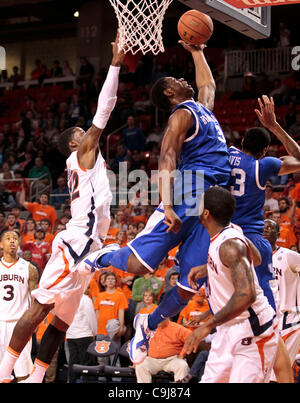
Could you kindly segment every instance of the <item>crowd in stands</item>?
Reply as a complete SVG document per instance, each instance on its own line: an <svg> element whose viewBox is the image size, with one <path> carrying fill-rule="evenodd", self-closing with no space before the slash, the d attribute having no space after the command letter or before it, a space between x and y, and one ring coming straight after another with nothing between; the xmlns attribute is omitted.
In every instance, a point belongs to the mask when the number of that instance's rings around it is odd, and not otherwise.
<svg viewBox="0 0 300 403"><path fill-rule="evenodd" d="M38 59L30 78L39 80L39 86L27 89L19 89L17 83L22 79L17 66L8 80L14 82L15 89L1 93L0 128L0 230L12 228L19 232L21 241L19 255L37 266L41 275L51 252L51 245L56 234L64 229L71 217L70 204L65 171L65 159L59 153L56 147L58 137L64 129L76 125L88 130L95 110L99 92L106 76L106 69L96 73L86 58L80 58L81 66L76 78L76 88L70 90L60 86L41 87L44 78L68 76L74 74L66 61L61 68L59 60L54 62L50 70ZM106 134L118 130L110 139L108 167L118 177L119 163L126 162L128 172L141 168L150 176L152 170L157 170L160 147L166 116L155 113L150 101L149 92L152 83L158 78L171 75L185 78L194 85L195 68L188 57L184 62L175 53L166 61L146 56L140 59L134 73L125 66L121 70L117 104L101 142L101 147L104 157L107 151ZM88 294L93 304L96 324L88 337L93 337L97 334L109 335L121 344L127 341L133 336L132 323L136 312L151 313L160 302L168 290L177 283L176 248L169 252L155 273L136 277L112 267L107 268L103 274L96 273L90 283ZM229 145L239 146L247 125L240 130L234 129L224 111L227 105L238 105L240 111L244 107L253 115L251 124L260 125L255 119L254 104L245 101L254 100L263 93L274 97L275 103L280 110L279 121L297 142L300 138L300 74L293 71L283 80L276 78L271 83L265 74L261 78L247 77L241 92L224 94L216 98L216 114L220 121ZM300 252L300 173L272 178L266 186L265 217L271 217L281 225L278 245ZM129 203L122 205L116 200L111 209L111 224L105 243L117 242L122 247L134 238L145 226L155 206L134 205ZM202 290L173 321L190 330L209 316L208 305ZM273 137L269 155L280 157L286 152ZM74 342L74 329L70 334L70 362L74 362L75 347L79 342ZM50 321L49 316L36 332L37 344ZM53 365L46 376L46 382L54 382ZM88 363L88 357L81 353L81 363ZM54 359L54 371L57 363L57 354ZM185 367L183 377L189 374ZM18 97L18 103L10 103ZM129 188L129 183L124 183L125 188ZM82 345L86 346L87 340L83 340ZM37 195L35 200L31 199L33 194ZM14 99L10 92L16 94Z"/></svg>

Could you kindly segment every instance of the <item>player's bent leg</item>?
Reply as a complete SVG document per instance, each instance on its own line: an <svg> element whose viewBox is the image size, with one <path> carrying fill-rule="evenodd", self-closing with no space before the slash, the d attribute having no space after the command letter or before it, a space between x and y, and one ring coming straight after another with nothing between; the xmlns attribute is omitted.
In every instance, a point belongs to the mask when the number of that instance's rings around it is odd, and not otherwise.
<svg viewBox="0 0 300 403"><path fill-rule="evenodd" d="M50 311L54 306L54 304L46 305L40 304L35 298L32 305L23 315L19 320L16 325L10 342L9 347L20 354L38 325L43 321Z"/></svg>
<svg viewBox="0 0 300 403"><path fill-rule="evenodd" d="M119 248L119 245L113 246L116 244L111 244L98 251L94 252L85 258L83 262L79 263L77 269L80 274L89 274L101 269L105 267L112 266L117 268L123 271L137 275L142 275L150 271L149 269L143 265L128 247Z"/></svg>
<svg viewBox="0 0 300 403"><path fill-rule="evenodd" d="M66 332L69 326L61 320L56 316L55 316L52 321L47 328L42 338L38 354L35 360L34 364L34 368L29 378L28 378L21 383L42 383L45 374L50 364L53 357L57 350L63 343L65 339Z"/></svg>
<svg viewBox="0 0 300 403"><path fill-rule="evenodd" d="M148 320L148 325L150 330L155 330L160 323L167 318L170 318L178 314L187 304L189 300L193 297L194 293L190 291L182 289L181 287L177 285L167 292L163 299L155 310L149 315Z"/></svg>
<svg viewBox="0 0 300 403"><path fill-rule="evenodd" d="M19 320L16 325L13 332L9 345L4 355L0 365L0 382L5 382L11 380L11 374L15 364L21 353L27 344L29 340L36 328L44 319L53 307L53 304L49 305L44 305L40 304L37 300L34 300L32 305L23 315Z"/></svg>

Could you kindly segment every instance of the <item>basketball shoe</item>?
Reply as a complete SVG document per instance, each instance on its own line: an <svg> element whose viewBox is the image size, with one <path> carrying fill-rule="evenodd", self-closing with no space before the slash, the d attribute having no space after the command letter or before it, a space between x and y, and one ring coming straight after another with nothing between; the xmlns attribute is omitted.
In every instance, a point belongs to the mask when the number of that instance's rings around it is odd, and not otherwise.
<svg viewBox="0 0 300 403"><path fill-rule="evenodd" d="M113 243L108 245L97 251L93 252L84 259L78 264L77 271L81 273L82 274L88 274L93 273L97 270L99 270L105 267L106 266L101 266L100 262L100 258L104 255L113 251L120 249L120 248L119 244L115 243Z"/></svg>
<svg viewBox="0 0 300 403"><path fill-rule="evenodd" d="M148 314L137 314L134 319L133 325L136 331L134 336L129 345L129 356L131 361L135 364L139 364L144 361L147 356L149 347L149 342L151 338L154 334L154 332L148 328Z"/></svg>

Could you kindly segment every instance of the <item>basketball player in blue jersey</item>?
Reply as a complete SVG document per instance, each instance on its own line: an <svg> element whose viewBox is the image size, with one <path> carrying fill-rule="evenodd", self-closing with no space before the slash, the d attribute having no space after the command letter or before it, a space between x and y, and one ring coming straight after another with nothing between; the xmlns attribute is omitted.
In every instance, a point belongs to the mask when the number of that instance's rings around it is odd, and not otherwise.
<svg viewBox="0 0 300 403"><path fill-rule="evenodd" d="M232 147L229 148L231 170L230 189L236 200L237 206L232 222L238 225L242 228L244 233L254 244L259 249L263 259L262 265L256 268L257 275L260 283L273 308L276 309L275 303L272 291L272 284L276 285L274 274L272 268L272 250L269 243L263 238L264 222L263 206L265 201L265 186L268 179L273 176L290 174L300 170L300 147L281 127L276 120L273 99L263 95L263 100L259 99L260 111L256 110L257 115L263 125L273 133L283 144L289 155L280 158L269 157L265 157L269 147L271 139L267 130L263 128L252 128L247 131L242 142L242 150Z"/></svg>
<svg viewBox="0 0 300 403"><path fill-rule="evenodd" d="M215 83L203 52L204 46L196 47L180 42L191 53L195 64L196 82L198 89L198 101L193 100L194 90L185 80L168 77L160 79L153 85L151 95L153 104L160 109L171 113L162 142L159 162L160 194L162 202L149 219L145 228L128 246L112 251L113 246L90 255L83 263L88 270L111 265L119 269L138 275L155 271L169 250L180 244L178 255L180 266L180 273L177 285L170 290L156 310L150 315L136 315L134 323L136 333L130 344L130 358L135 363L141 363L146 356L149 336L159 323L168 317L172 317L181 311L196 291L189 286L187 279L190 268L206 263L210 239L206 230L199 222L198 218L201 196L206 189L215 185L227 187L231 171L226 143L221 127L212 112L215 94Z"/></svg>
<svg viewBox="0 0 300 403"><path fill-rule="evenodd" d="M274 101L263 95L263 100L259 99L260 110L255 110L258 117L263 126L269 130L281 141L289 155L279 158L269 157L265 157L269 147L271 139L267 130L263 128L253 128L248 130L244 137L242 144L242 150L232 147L229 148L229 159L232 169L230 183L230 189L236 200L236 210L231 222L240 226L248 239L250 239L260 252L262 258L262 262L260 266L255 267L256 273L261 287L270 304L276 312L278 305L278 290L272 263L272 248L269 242L263 238L264 222L263 206L265 201L265 186L268 179L273 176L290 174L300 170L300 147L283 129L278 123L274 111Z"/></svg>

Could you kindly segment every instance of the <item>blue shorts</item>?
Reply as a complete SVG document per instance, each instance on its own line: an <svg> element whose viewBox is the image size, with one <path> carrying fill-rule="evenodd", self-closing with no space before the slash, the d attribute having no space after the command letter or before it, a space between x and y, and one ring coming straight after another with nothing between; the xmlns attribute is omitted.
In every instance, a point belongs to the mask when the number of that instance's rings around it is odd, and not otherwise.
<svg viewBox="0 0 300 403"><path fill-rule="evenodd" d="M171 231L167 233L167 225L163 223L165 216L162 208L160 205L150 217L144 230L133 240L127 245L132 251L141 263L151 272L155 271L161 262L167 255L170 250L180 244L177 257L179 261L180 271L178 282L181 287L194 292L189 286L187 280L188 273L192 267L198 266L206 263L210 240L207 230L200 224L198 215L190 216L186 216L186 207L184 204L180 206L174 206L175 211L182 221L182 225L180 231L176 234ZM199 288L204 281L199 281Z"/></svg>
<svg viewBox="0 0 300 403"><path fill-rule="evenodd" d="M267 298L269 303L273 308L276 313L276 307L274 295L270 284L276 280L273 269L272 258L272 248L268 240L264 239L261 234L255 233L247 233L246 230L243 230L245 236L250 239L260 252L262 260L262 265L255 267L256 274L260 285L263 290L264 294Z"/></svg>

